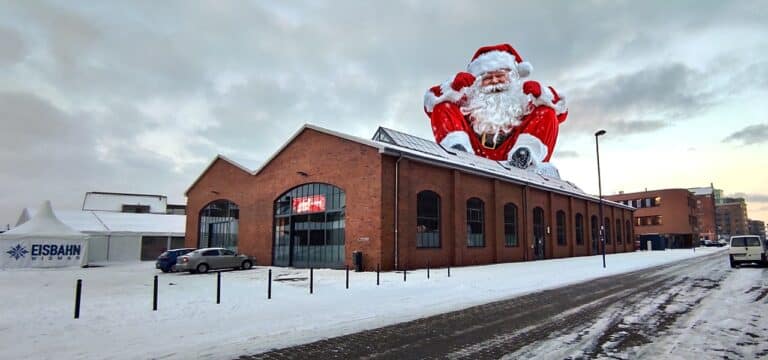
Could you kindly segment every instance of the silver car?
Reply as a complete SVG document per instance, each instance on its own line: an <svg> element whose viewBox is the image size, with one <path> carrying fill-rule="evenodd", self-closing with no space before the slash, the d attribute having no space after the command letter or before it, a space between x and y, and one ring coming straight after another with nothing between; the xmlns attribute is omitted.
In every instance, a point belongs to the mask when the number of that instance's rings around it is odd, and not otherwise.
<svg viewBox="0 0 768 360"><path fill-rule="evenodd" d="M177 258L177 262L175 268L178 271L188 271L192 273L205 273L209 270L214 269L223 269L227 268L242 269L250 269L253 265L253 260L249 257L242 254L238 254L231 250L223 248L203 248L191 252Z"/></svg>

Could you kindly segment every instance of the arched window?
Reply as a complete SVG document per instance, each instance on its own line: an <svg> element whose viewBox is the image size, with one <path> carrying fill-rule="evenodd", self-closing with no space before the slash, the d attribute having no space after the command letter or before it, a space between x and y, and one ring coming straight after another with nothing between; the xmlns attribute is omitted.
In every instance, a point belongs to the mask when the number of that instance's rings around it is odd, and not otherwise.
<svg viewBox="0 0 768 360"><path fill-rule="evenodd" d="M607 216L605 219L604 217L604 236L606 243L607 244L611 244L612 242L610 227L610 220Z"/></svg>
<svg viewBox="0 0 768 360"><path fill-rule="evenodd" d="M228 200L220 199L210 203L199 212L199 227L198 248L217 247L221 247L237 251L238 239L239 208L237 204Z"/></svg>
<svg viewBox="0 0 768 360"><path fill-rule="evenodd" d="M620 219L617 219L616 222L616 226L615 233L617 244L622 244L622 235L621 227L622 223Z"/></svg>
<svg viewBox="0 0 768 360"><path fill-rule="evenodd" d="M627 243L631 245L633 242L631 234L632 234L632 226L630 221L628 219L625 223L625 225L626 239Z"/></svg>
<svg viewBox="0 0 768 360"><path fill-rule="evenodd" d="M519 245L518 240L518 209L516 205L512 203L508 203L504 205L504 226L505 246L512 247L516 247Z"/></svg>
<svg viewBox="0 0 768 360"><path fill-rule="evenodd" d="M274 228L273 263L278 266L311 267L343 267L345 263L345 193L339 188L332 185L320 183L309 183L295 187L277 198L274 204Z"/></svg>
<svg viewBox="0 0 768 360"><path fill-rule="evenodd" d="M417 221L416 244L416 248L438 248L441 246L440 239L440 199L439 195L431 191L426 190L417 193Z"/></svg>
<svg viewBox="0 0 768 360"><path fill-rule="evenodd" d="M484 234L484 205L483 201L477 198L471 198L466 202L467 218L467 241L468 247L485 247Z"/></svg>
<svg viewBox="0 0 768 360"><path fill-rule="evenodd" d="M577 213L575 217L575 224L576 240L576 244L579 245L584 245L584 222L583 215L579 213Z"/></svg>
<svg viewBox="0 0 768 360"><path fill-rule="evenodd" d="M566 237L566 216L564 211L560 210L556 214L556 226L557 240L557 244L563 246L567 244Z"/></svg>

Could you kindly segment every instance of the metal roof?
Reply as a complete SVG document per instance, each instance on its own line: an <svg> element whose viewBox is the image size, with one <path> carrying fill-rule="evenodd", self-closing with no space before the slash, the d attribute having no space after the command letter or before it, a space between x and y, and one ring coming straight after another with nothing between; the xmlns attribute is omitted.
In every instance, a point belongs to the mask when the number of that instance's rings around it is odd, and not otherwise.
<svg viewBox="0 0 768 360"><path fill-rule="evenodd" d="M483 176L488 176L515 183L531 185L531 186L595 201L599 201L598 197L586 193L576 185L566 180L546 176L533 171L516 168L505 163L478 156L465 152L446 149L435 142L412 135L383 127L379 127L371 140L383 145L382 152L394 152L394 155L406 154L431 163L457 169L478 173ZM603 201L612 205L629 209L635 209L625 205L603 199Z"/></svg>

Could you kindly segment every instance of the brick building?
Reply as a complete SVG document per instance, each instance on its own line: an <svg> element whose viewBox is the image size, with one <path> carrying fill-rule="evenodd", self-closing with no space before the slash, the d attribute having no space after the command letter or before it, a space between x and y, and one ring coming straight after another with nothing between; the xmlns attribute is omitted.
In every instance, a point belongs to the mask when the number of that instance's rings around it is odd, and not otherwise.
<svg viewBox="0 0 768 360"><path fill-rule="evenodd" d="M460 152L449 152L434 142L380 127L372 140L357 138L306 124L259 169L253 172L221 156L217 156L187 191L187 247L230 246L255 257L258 265L340 267L352 263L352 251L362 251L364 269L371 270L380 264L383 270L425 267L427 260L434 266L483 264L598 254L599 200L566 181L544 177L532 172L507 167L502 163ZM606 225L608 253L633 251L632 207L606 201L603 213Z"/></svg>
<svg viewBox="0 0 768 360"><path fill-rule="evenodd" d="M747 206L744 198L722 198L720 203L716 205L716 221L718 229L718 234L726 238L726 239L733 235L741 235L748 234L749 229L748 224Z"/></svg>
<svg viewBox="0 0 768 360"><path fill-rule="evenodd" d="M696 204L696 208L695 215L697 219L697 225L700 240L711 240L716 241L718 240L716 220L716 192L713 186L708 187L690 188L689 191L693 193Z"/></svg>
<svg viewBox="0 0 768 360"><path fill-rule="evenodd" d="M664 247L673 248L688 248L698 244L699 234L696 215L697 210L696 201L692 192L686 189L664 189L604 196L604 198L636 208L634 219L635 233L641 241L643 247L646 239L651 240L651 237L656 237L662 240Z"/></svg>
<svg viewBox="0 0 768 360"><path fill-rule="evenodd" d="M750 220L752 219L748 220L748 233L751 235L757 235L761 237L762 239L766 239L766 233L765 222L757 220Z"/></svg>

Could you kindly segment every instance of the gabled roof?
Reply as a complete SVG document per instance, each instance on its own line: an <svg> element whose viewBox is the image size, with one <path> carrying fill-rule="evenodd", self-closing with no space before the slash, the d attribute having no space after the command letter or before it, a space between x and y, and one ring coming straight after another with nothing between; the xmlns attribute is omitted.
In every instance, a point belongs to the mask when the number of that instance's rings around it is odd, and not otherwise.
<svg viewBox="0 0 768 360"><path fill-rule="evenodd" d="M216 161L220 159L226 161L252 175L257 175L301 134L308 129L378 149L381 154L404 157L438 166L460 170L506 181L591 200L598 201L598 197L586 193L573 183L565 180L547 177L532 171L523 170L508 165L502 162L496 161L459 151L448 150L433 141L383 127L379 127L371 140L361 138L309 124L305 124L288 139L281 147L256 170L252 171L219 154L187 190L185 194L195 185ZM634 208L614 202L603 200L611 205L630 209Z"/></svg>
<svg viewBox="0 0 768 360"><path fill-rule="evenodd" d="M200 174L194 181L187 189L184 193L186 195L202 178L217 161L220 160L224 161L249 174L253 174L251 170L240 164L224 156L225 155L218 154Z"/></svg>
<svg viewBox="0 0 768 360"><path fill-rule="evenodd" d="M215 157L211 162L201 173L195 181L189 186L185 192L185 196L213 165L218 160L223 160L239 168L250 175L257 175L283 151L301 134L308 129L310 129L325 134L344 139L379 149L381 148L376 142L327 129L317 126L309 124L305 124L300 128L294 134L257 169L253 171L220 154Z"/></svg>

